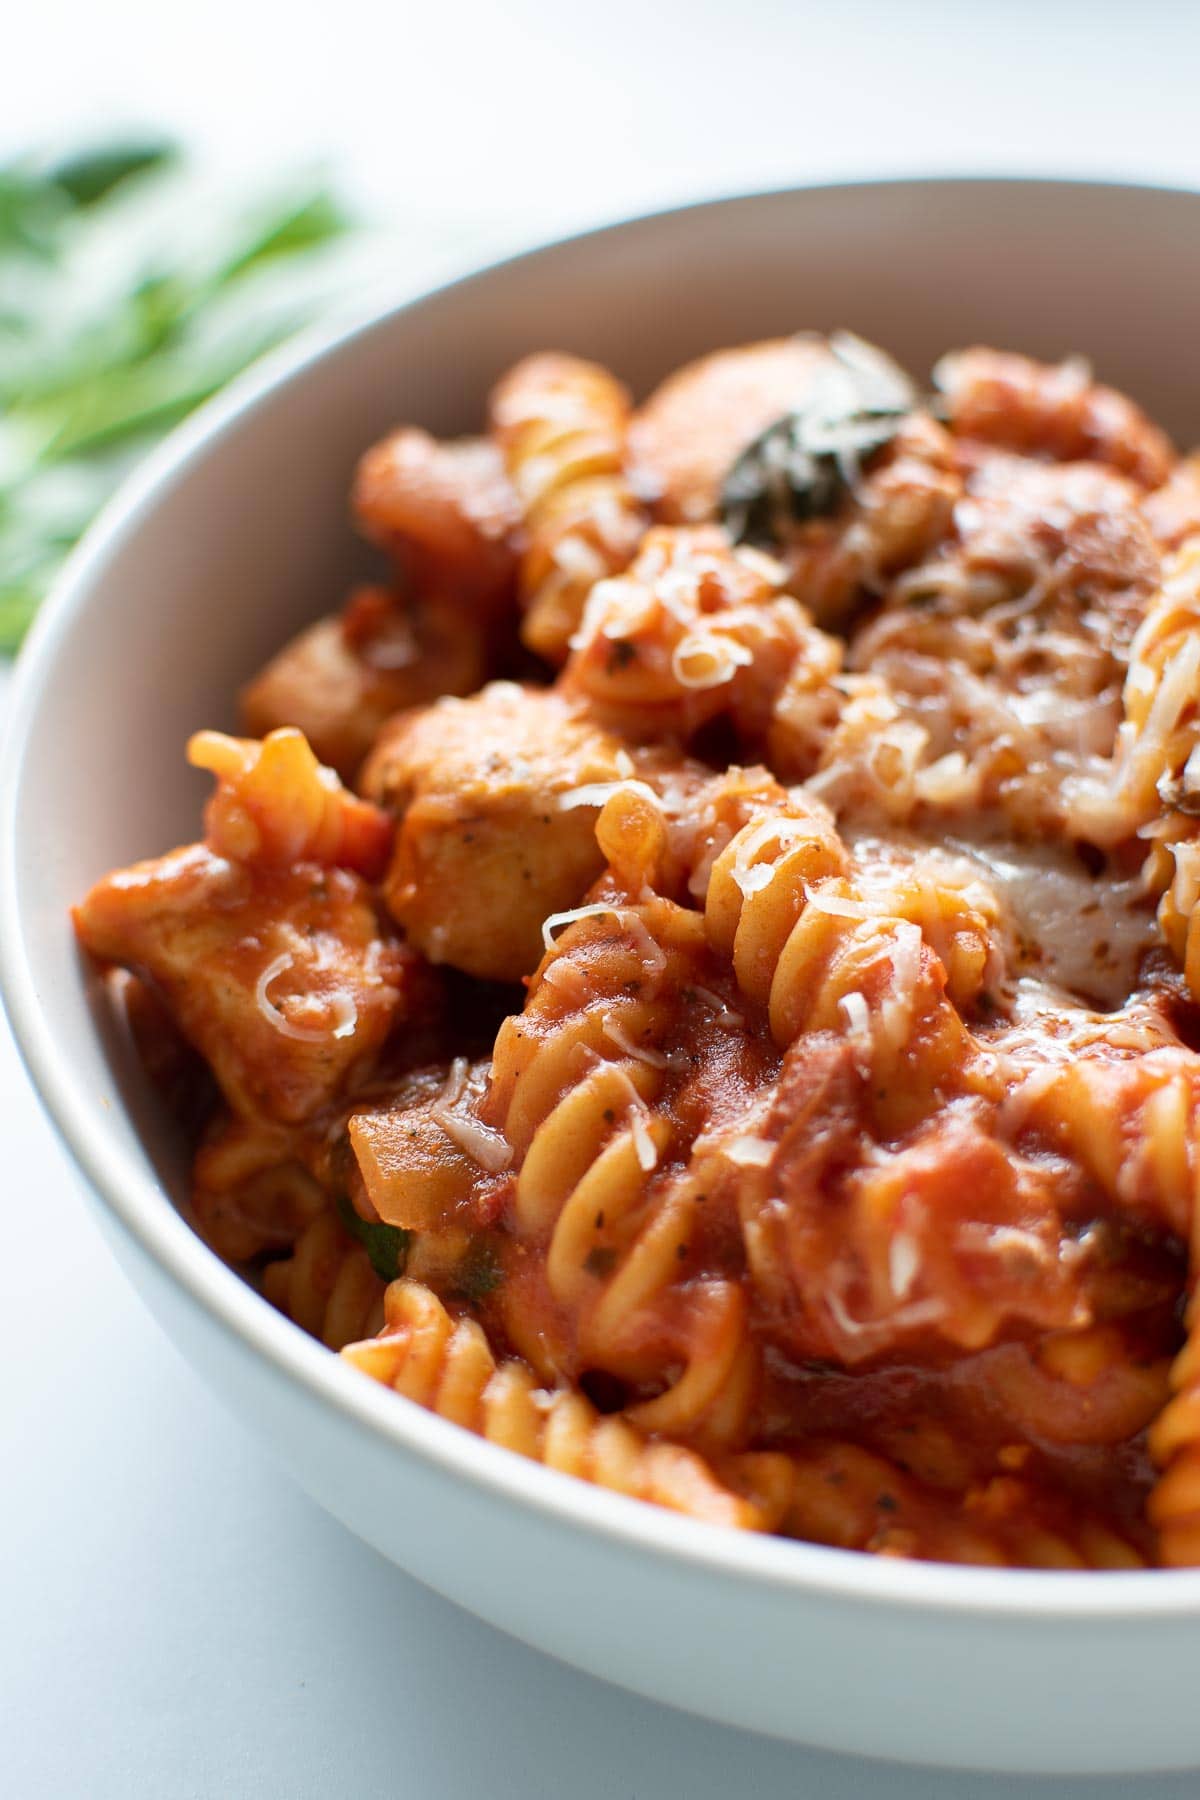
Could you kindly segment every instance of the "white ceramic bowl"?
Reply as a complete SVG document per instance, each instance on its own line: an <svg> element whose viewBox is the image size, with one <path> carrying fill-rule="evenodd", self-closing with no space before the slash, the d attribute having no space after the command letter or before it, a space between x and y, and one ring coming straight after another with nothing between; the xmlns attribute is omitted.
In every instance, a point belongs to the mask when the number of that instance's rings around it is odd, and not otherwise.
<svg viewBox="0 0 1200 1800"><path fill-rule="evenodd" d="M1200 195L1123 187L1031 182L919 181L804 190L690 208L581 237L474 275L323 341L308 340L252 374L175 435L104 516L66 572L21 661L2 787L0 946L9 1014L43 1098L96 1194L113 1248L167 1331L235 1410L273 1443L308 1491L381 1552L494 1624L593 1673L707 1716L793 1739L880 1756L995 1769L1117 1771L1200 1763L1194 1668L1200 1648L1200 1573L1073 1575L912 1565L715 1530L546 1471L478 1440L365 1381L279 1316L203 1246L175 1212L184 1167L173 1132L111 1025L73 943L66 908L104 870L194 836L204 783L184 768L183 741L194 727L229 722L235 686L296 626L334 603L356 556L344 520L355 455L397 420L448 433L475 427L488 383L518 355L536 347L574 348L609 362L638 388L703 348L802 327L850 326L923 371L943 347L986 340L1053 356L1079 349L1180 434L1200 437L1200 395L1192 370L1200 273Z"/></svg>

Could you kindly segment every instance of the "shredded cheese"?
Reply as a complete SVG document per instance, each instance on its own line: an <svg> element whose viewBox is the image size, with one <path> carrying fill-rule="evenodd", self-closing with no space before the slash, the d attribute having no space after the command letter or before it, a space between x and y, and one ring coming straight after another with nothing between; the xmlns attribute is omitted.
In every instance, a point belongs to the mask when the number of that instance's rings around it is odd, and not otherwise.
<svg viewBox="0 0 1200 1800"><path fill-rule="evenodd" d="M667 1069L673 1066L669 1057L654 1049L632 1043L618 1021L614 1019L610 1013L605 1015L602 1027L604 1033L614 1045L625 1054L651 1067L659 1069Z"/></svg>
<svg viewBox="0 0 1200 1800"><path fill-rule="evenodd" d="M744 898L749 898L754 894L763 890L771 883L777 871L778 865L771 862L761 862L747 869L736 865L731 872L733 881L741 892Z"/></svg>
<svg viewBox="0 0 1200 1800"><path fill-rule="evenodd" d="M332 1007L334 1016L337 1022L332 1034L335 1039L343 1039L353 1035L357 1027L358 1017L356 1005L352 996L344 992L339 992L333 996Z"/></svg>
<svg viewBox="0 0 1200 1800"><path fill-rule="evenodd" d="M500 1173L512 1163L513 1149L500 1132L482 1123L470 1113L459 1110L464 1100L472 1102L479 1097L487 1077L487 1069L478 1069L472 1077L467 1057L460 1056L453 1059L439 1105L430 1108L430 1116L445 1134L472 1160L489 1173Z"/></svg>
<svg viewBox="0 0 1200 1800"><path fill-rule="evenodd" d="M555 934L558 930L585 918L609 915L620 918L620 909L607 903L595 903L552 914L545 919L542 926L542 940L547 953L554 948Z"/></svg>
<svg viewBox="0 0 1200 1800"><path fill-rule="evenodd" d="M731 1141L726 1150L726 1156L729 1161L739 1166L754 1167L767 1167L773 1159L775 1148L768 1140L750 1134L739 1137Z"/></svg>
<svg viewBox="0 0 1200 1800"><path fill-rule="evenodd" d="M513 1149L499 1132L475 1119L454 1113L443 1107L431 1109L430 1115L447 1136L472 1160L488 1173L499 1173L509 1167L513 1158Z"/></svg>
<svg viewBox="0 0 1200 1800"><path fill-rule="evenodd" d="M710 1007L716 1016L715 1021L719 1026L728 1029L737 1029L743 1027L745 1022L743 1015L732 1009L714 991L695 983L691 990L697 997Z"/></svg>
<svg viewBox="0 0 1200 1800"><path fill-rule="evenodd" d="M908 1035L915 1005L917 985L920 977L921 953L923 941L919 927L907 921L900 921L895 925L888 954L892 972L892 980L880 1010L880 1024L889 1043L899 1046Z"/></svg>
<svg viewBox="0 0 1200 1800"><path fill-rule="evenodd" d="M833 916L859 921L867 920L873 916L869 908L860 901L854 900L830 891L829 884L823 882L814 885L806 884L804 890L807 903L820 912Z"/></svg>
<svg viewBox="0 0 1200 1800"><path fill-rule="evenodd" d="M646 1121L647 1110L645 1101L634 1084L627 1069L615 1064L608 1064L614 1076L623 1083L628 1092L629 1104L627 1120L632 1136L637 1160L642 1171L648 1174L657 1167L658 1153Z"/></svg>
<svg viewBox="0 0 1200 1800"><path fill-rule="evenodd" d="M935 1298L914 1302L876 1320L856 1320L848 1311L841 1295L831 1286L825 1290L824 1298L831 1320L844 1342L848 1354L866 1356L890 1341L896 1333L935 1324L946 1316L945 1302Z"/></svg>
<svg viewBox="0 0 1200 1800"><path fill-rule="evenodd" d="M352 996L339 992L330 999L335 1023L333 1031L294 1025L270 998L269 989L273 982L293 964L293 957L284 951L264 968L255 985L255 1003L262 1017L281 1035L297 1042L309 1044L325 1044L330 1037L343 1038L352 1035L357 1025L357 1011Z"/></svg>
<svg viewBox="0 0 1200 1800"><path fill-rule="evenodd" d="M838 1007L844 1018L851 1036L870 1039L870 1012L864 995L858 991L853 991L839 998Z"/></svg>
<svg viewBox="0 0 1200 1800"><path fill-rule="evenodd" d="M911 1290L920 1267L920 1256L916 1242L907 1232L899 1231L894 1234L889 1246L889 1280L893 1293L898 1300L904 1300Z"/></svg>
<svg viewBox="0 0 1200 1800"><path fill-rule="evenodd" d="M651 1173L657 1166L658 1154L641 1109L631 1113L630 1122L637 1159L640 1167L644 1173Z"/></svg>
<svg viewBox="0 0 1200 1800"><path fill-rule="evenodd" d="M619 793L631 793L658 805L658 797L648 784L639 780L625 778L616 780L586 784L558 795L557 804L559 810L567 811L582 807L603 807L612 796Z"/></svg>
<svg viewBox="0 0 1200 1800"><path fill-rule="evenodd" d="M746 646L729 637L717 637L714 633L692 632L679 641L672 652L671 667L674 678L684 689L705 690L729 683L739 668L753 665L753 654Z"/></svg>
<svg viewBox="0 0 1200 1800"><path fill-rule="evenodd" d="M637 913L623 908L620 917L635 939L647 973L655 975L664 973L668 965L667 955L650 933L645 923Z"/></svg>

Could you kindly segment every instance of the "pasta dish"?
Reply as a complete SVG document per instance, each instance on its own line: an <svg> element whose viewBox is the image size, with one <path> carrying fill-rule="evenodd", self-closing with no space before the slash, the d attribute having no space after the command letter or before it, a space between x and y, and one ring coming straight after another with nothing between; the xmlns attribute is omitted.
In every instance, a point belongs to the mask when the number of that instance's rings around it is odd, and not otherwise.
<svg viewBox="0 0 1200 1800"><path fill-rule="evenodd" d="M242 692L243 738L198 730L187 755L215 779L200 841L105 876L75 910L76 927L192 1150L191 1219L213 1250L361 1373L514 1453L695 1518L889 1556L1016 1566L1107 1569L1200 1563L1200 800L1200 467L1077 358L1053 366L982 347L946 354L923 387L874 346L840 332L723 349L675 372L637 406L613 373L571 354L530 355L495 386L481 437L449 442L401 428L362 456L351 506L383 572L279 652Z"/></svg>

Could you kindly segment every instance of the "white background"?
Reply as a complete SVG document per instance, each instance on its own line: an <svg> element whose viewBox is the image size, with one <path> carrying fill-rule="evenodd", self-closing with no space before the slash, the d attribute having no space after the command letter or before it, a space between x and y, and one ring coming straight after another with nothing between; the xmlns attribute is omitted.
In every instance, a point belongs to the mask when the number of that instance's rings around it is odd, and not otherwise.
<svg viewBox="0 0 1200 1800"><path fill-rule="evenodd" d="M319 1513L214 1402L145 1315L110 1263L0 1026L0 1128L5 1174L0 1222L0 1792L17 1796L396 1796L643 1800L814 1797L836 1800L998 1800L1005 1795L1191 1800L1198 1778L1041 1784L888 1770L757 1741L631 1699L516 1646L421 1590ZM1200 8L1188 0L992 0L992 4L787 4L781 0L598 0L593 4L332 4L149 0L10 0L0 14L0 153L129 121L171 127L234 175L322 156L396 229L392 274L417 282L448 259L678 198L817 177L925 170L1096 173L1200 183Z"/></svg>

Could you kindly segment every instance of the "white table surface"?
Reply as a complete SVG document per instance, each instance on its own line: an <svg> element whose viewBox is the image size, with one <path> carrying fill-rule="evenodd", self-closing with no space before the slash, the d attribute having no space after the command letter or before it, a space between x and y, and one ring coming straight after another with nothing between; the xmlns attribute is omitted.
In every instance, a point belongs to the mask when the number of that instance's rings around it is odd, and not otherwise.
<svg viewBox="0 0 1200 1800"><path fill-rule="evenodd" d="M6 1178L0 1220L0 1794L22 1800L411 1794L441 1800L482 1793L494 1800L729 1800L810 1800L1077 1800L1117 1792L1131 1800L1194 1800L1200 1777L1044 1783L888 1769L752 1739L642 1702L561 1667L471 1620L382 1561L314 1507L214 1400L149 1319L111 1262L0 1024L0 1130ZM414 281L460 253L707 191L889 170L1049 170L1200 182L1195 106L1200 10L1190 2L1106 5L1104 0L791 4L786 0L610 0L589 10L508 0L504 6L224 1L183 9L152 0L43 0L5 17L0 150L133 118L173 124L231 171L325 151L366 198L404 228L398 259Z"/></svg>

